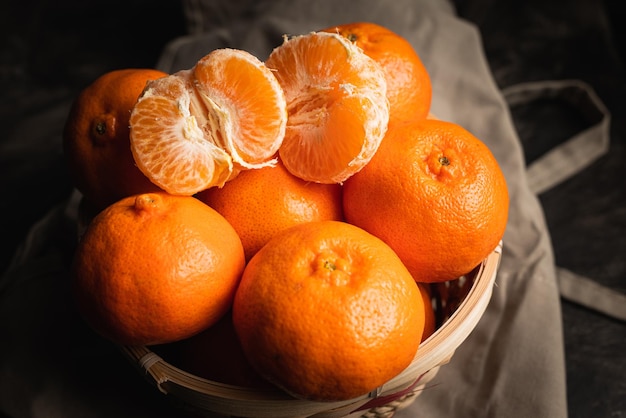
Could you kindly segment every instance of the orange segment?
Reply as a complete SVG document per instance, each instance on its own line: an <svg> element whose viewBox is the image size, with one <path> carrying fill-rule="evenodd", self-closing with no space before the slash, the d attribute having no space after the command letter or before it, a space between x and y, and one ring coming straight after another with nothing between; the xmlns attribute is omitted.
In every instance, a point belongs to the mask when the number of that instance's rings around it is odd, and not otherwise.
<svg viewBox="0 0 626 418"><path fill-rule="evenodd" d="M131 149L138 167L152 181L171 194L190 195L214 186L222 186L242 169L257 168L275 164L275 156L284 136L287 117L285 100L281 87L269 69L254 56L244 51L229 49L214 50L201 59L193 68L181 71L149 84L133 109L130 120Z"/></svg>
<svg viewBox="0 0 626 418"><path fill-rule="evenodd" d="M323 183L341 183L363 167L375 153L386 131L389 118L389 105L386 95L386 83L384 73L380 65L343 37L330 33L320 32L288 38L270 54L266 64L274 73L284 91L287 104L288 117L285 138L278 152L287 169L293 174L305 180Z"/></svg>
<svg viewBox="0 0 626 418"><path fill-rule="evenodd" d="M207 139L196 118L190 111L190 104L192 100L192 94L185 85L185 81L179 73L161 79L156 83L149 84L143 95L133 109L130 120L131 130L131 150L136 163L140 170L156 184L169 193L179 195L191 195L199 191L215 185L222 186L231 175L233 168L230 156L212 141Z"/></svg>
<svg viewBox="0 0 626 418"><path fill-rule="evenodd" d="M233 49L223 49L214 51L198 61L193 70L197 88L200 96L213 112L209 112L209 118L213 113L223 115L221 123L211 128L221 130L217 136L221 146L227 150L235 162L247 168L257 168L274 163L270 158L274 157L283 139L287 120L286 104L283 92L272 72L258 59L245 51Z"/></svg>

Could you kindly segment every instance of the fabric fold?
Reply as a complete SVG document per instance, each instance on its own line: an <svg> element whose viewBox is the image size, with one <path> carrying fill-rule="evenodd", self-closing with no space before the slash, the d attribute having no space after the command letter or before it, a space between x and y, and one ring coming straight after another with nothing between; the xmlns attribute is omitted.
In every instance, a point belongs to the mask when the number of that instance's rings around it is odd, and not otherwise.
<svg viewBox="0 0 626 418"><path fill-rule="evenodd" d="M202 0L187 0L200 8L193 24L197 33L171 42L164 50L158 68L170 72L191 67L199 58L215 48L228 47L245 49L264 59L284 34L296 34L351 21L369 20L386 26L408 39L421 57L432 78L433 88L432 110L439 118L460 124L487 144L503 169L510 192L511 203L502 259L489 307L474 331L410 406L396 413L397 417L567 417L563 336L557 280L550 240L541 207L526 178L522 149L501 91L497 88L484 55L480 35L475 26L458 18L448 1L404 0L384 3L364 0L348 2L295 0L259 1L254 14L228 21L228 15L205 25L210 17L202 15ZM172 416L181 411L133 370L117 352L87 329L74 316L65 283L70 248L60 252L58 242L76 232L67 226L74 216L70 210L60 217L57 209L55 215L42 220L49 225L34 227L31 239L46 244L22 253L1 281L12 283L0 293L0 328L7 343L0 344L0 408L16 418L54 416L90 418L103 416L138 417ZM46 337L56 333L62 339L45 346ZM27 327L17 322L28 315ZM25 277L36 278L29 284L20 281Z"/></svg>

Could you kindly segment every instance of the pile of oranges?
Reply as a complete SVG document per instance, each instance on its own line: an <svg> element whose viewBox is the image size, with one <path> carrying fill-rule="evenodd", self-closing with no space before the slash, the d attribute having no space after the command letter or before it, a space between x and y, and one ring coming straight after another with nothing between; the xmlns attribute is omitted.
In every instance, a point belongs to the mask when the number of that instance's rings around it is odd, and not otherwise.
<svg viewBox="0 0 626 418"><path fill-rule="evenodd" d="M436 330L428 284L453 280L471 271L497 246L505 231L509 199L503 174L489 149L462 126L433 118L429 113L432 93L429 76L417 53L403 37L379 25L359 21L285 39L264 62L244 50L220 49L208 53L191 68L170 74L148 69L126 69L106 73L80 94L67 118L63 141L66 158L77 189L82 193L81 215L87 225L74 254L70 282L78 311L92 328L113 342L126 345L149 345L172 357L181 368L226 383L256 386L274 385L299 398L324 401L350 399L369 392L400 373L412 362L421 342Z"/></svg>

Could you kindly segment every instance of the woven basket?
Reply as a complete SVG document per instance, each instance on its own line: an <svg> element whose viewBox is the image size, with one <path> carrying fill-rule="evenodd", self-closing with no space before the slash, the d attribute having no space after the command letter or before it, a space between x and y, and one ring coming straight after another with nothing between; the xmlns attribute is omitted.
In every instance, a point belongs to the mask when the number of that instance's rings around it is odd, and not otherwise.
<svg viewBox="0 0 626 418"><path fill-rule="evenodd" d="M456 350L476 326L488 305L500 260L502 248L500 244L474 271L456 280L433 285L433 300L438 322L436 331L421 344L414 359L407 369L369 394L350 400L334 402L318 402L295 399L279 390L250 388L229 385L201 378L176 367L145 346L121 347L123 351L150 381L162 392L174 398L177 404L193 411L196 416L217 417L245 417L258 418L305 417L327 418L340 417L392 417L396 411L410 405L421 392L424 387L437 373L440 367L448 362Z"/></svg>

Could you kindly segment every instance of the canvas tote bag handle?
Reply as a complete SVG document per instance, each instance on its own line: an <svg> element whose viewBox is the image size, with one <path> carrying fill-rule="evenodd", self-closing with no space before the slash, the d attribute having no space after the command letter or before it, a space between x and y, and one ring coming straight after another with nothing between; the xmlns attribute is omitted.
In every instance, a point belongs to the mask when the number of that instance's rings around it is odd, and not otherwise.
<svg viewBox="0 0 626 418"><path fill-rule="evenodd" d="M607 152L610 145L610 113L591 86L579 80L549 80L516 84L506 88L502 92L510 107L526 104L539 99L556 99L564 101L578 109L595 123L547 152L528 166L526 174L529 186L534 193L541 194L577 174ZM626 321L626 295L611 289L592 280L557 266L556 270L560 294L565 299L602 313L618 320Z"/></svg>

